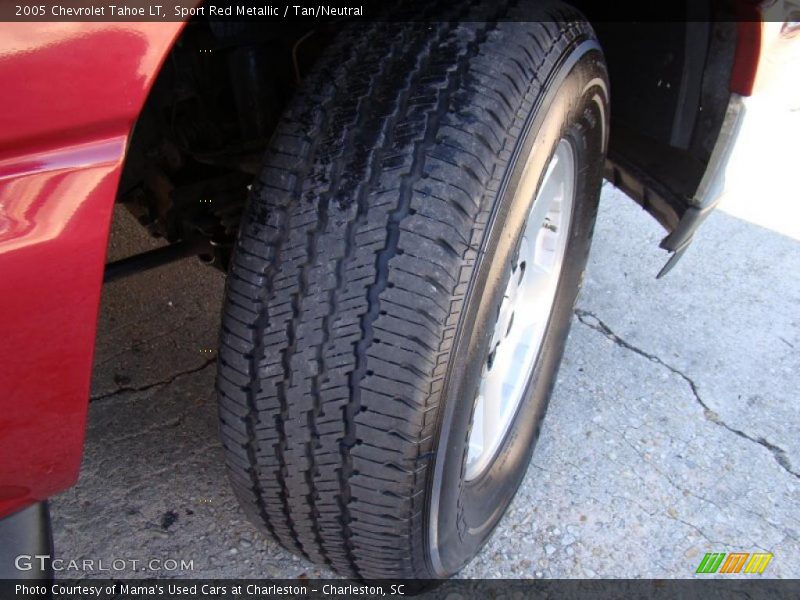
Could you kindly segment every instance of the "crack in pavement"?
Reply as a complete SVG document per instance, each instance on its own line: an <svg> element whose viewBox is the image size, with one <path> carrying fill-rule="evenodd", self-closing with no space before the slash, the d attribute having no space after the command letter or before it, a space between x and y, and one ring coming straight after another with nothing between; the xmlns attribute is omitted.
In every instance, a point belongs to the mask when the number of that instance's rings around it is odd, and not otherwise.
<svg viewBox="0 0 800 600"><path fill-rule="evenodd" d="M89 401L93 402L106 399L122 393L134 393L146 391L158 387L168 386L180 378L197 373L205 369L212 364L216 363L218 357L212 357L205 361L198 367L177 373L165 380L156 382L139 387L122 387L110 392L95 396L90 396Z"/></svg>
<svg viewBox="0 0 800 600"><path fill-rule="evenodd" d="M707 497L679 484L669 476L667 472L661 470L656 463L647 460L645 456L627 436L626 434L629 429L639 429L637 428L627 428L623 431L621 436L616 436L617 433L599 424L595 425L605 432L610 436L618 437L623 442L644 462L673 488L686 496L690 496L702 502L710 504L720 512L724 511L724 507ZM763 515L754 511L747 506L734 501L729 500L726 504L732 506L747 513L783 535L792 536L788 534L778 525L770 521ZM761 547L751 540L750 545L754 547ZM638 480L645 486L645 480L639 476ZM676 518L668 515L671 519ZM733 543L725 542L729 545Z"/></svg>
<svg viewBox="0 0 800 600"><path fill-rule="evenodd" d="M696 401L703 409L703 415L706 420L731 432L744 439L768 449L780 467L795 478L800 479L800 472L794 470L785 450L762 437L755 437L743 431L729 425L714 411L707 405L700 395L697 384L687 375L675 367L665 362L660 358L637 347L616 335L605 322L588 310L576 308L574 312L579 321L584 325L602 334L618 346L635 353L665 368L685 381L689 386Z"/></svg>

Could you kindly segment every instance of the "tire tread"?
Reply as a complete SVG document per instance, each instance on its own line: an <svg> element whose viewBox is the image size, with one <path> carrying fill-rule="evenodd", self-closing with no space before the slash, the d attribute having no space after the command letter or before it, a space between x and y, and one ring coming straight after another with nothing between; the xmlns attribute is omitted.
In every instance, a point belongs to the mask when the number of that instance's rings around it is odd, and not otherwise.
<svg viewBox="0 0 800 600"><path fill-rule="evenodd" d="M485 22L446 22L402 26L374 22L368 31L340 35L310 76L278 127L244 216L228 280L220 340L218 387L220 430L232 484L246 512L286 548L349 577L430 577L424 550L425 486L431 461L440 393L466 290L494 197L524 120L542 86L535 74L552 69L555 59L590 29L555 5L539 9L547 19L558 13L561 23ZM497 5L493 17L514 17L514 9Z"/></svg>

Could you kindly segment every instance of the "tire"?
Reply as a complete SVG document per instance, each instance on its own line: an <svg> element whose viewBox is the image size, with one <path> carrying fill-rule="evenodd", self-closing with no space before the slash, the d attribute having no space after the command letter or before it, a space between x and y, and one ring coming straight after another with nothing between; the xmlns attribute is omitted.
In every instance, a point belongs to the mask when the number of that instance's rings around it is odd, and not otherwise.
<svg viewBox="0 0 800 600"><path fill-rule="evenodd" d="M522 1L513 12L498 7L494 22L380 23L339 36L306 81L279 124L244 215L227 282L217 380L221 434L231 482L247 515L289 550L347 576L359 578L441 578L455 573L479 551L504 513L525 473L559 364L588 253L597 207L607 135L607 79L603 58L590 27L568 6ZM562 141L569 146L575 171L563 258L539 350L499 445L479 477L465 478L473 411L502 304L534 198L520 192L526 184L535 190Z"/></svg>

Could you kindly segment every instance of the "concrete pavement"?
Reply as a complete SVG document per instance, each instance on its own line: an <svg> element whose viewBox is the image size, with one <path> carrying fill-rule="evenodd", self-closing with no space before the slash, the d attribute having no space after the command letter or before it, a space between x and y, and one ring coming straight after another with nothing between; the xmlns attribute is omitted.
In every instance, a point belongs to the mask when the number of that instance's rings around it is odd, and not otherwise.
<svg viewBox="0 0 800 600"><path fill-rule="evenodd" d="M691 577L705 552L768 551L775 554L765 576L800 578L800 412L797 405L800 373L800 235L778 217L750 218L743 208L763 201L733 202L735 217L717 210L678 267L660 282L653 278L667 257L656 246L663 233L654 221L608 184L603 192L594 246L556 389L534 459L519 494L486 549L462 572L465 577ZM172 559L193 561L192 568L146 572L125 568L114 576L272 577L325 576L330 574L281 550L247 522L228 486L217 436L213 389L216 330L224 281L221 274L191 259L107 286L104 295L84 463L79 484L51 501L57 553L62 559ZM111 256L154 245L123 212L114 225L128 236L114 235ZM796 210L790 198L770 195L771 210ZM62 572L66 576L108 576L108 572Z"/></svg>

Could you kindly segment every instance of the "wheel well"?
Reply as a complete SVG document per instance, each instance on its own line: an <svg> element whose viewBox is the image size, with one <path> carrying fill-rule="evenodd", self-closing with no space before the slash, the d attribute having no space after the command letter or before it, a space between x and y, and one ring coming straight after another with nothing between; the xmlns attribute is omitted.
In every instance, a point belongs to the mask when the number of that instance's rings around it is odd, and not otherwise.
<svg viewBox="0 0 800 600"><path fill-rule="evenodd" d="M189 22L168 56L135 126L117 197L153 235L171 242L188 242L188 248L223 269L227 269L230 248L237 231L242 207L271 133L301 79L328 44L335 31L332 23L313 26L292 22L276 27L257 22L227 22L196 18ZM573 3L582 8L596 31L607 58L611 83L611 132L606 176L649 210L668 231L674 229L700 181L718 134L730 94L729 85L736 44L736 24L710 12L711 3L687 3L682 20L641 23L611 22L579 1Z"/></svg>
<svg viewBox="0 0 800 600"><path fill-rule="evenodd" d="M668 4L626 3L615 6L583 0L573 0L592 23L606 56L611 86L611 128L606 177L644 207L668 231L673 231L692 203L718 137L731 96L731 84L737 46L739 8L746 0L703 0Z"/></svg>
<svg viewBox="0 0 800 600"><path fill-rule="evenodd" d="M326 26L311 29L301 24L277 27L257 23L212 21L197 17L189 22L167 57L135 125L121 177L117 201L123 203L153 235L198 251L205 260L225 269L247 191L256 173L272 131L295 88L331 36ZM184 253L173 253L169 256L177 259Z"/></svg>

